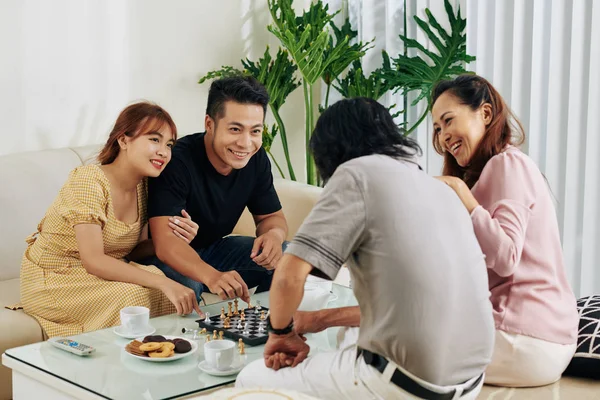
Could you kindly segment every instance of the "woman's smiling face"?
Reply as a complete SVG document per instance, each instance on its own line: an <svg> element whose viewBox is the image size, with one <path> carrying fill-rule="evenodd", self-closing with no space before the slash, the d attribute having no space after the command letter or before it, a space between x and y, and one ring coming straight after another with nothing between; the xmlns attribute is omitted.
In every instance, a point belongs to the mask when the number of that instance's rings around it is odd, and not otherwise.
<svg viewBox="0 0 600 400"><path fill-rule="evenodd" d="M450 91L446 91L438 97L432 108L432 113L434 132L441 148L450 153L461 167L467 166L485 134L487 125L491 122L491 105L487 103L481 105L478 109L474 110L467 105L461 103L457 97L453 95Z"/></svg>

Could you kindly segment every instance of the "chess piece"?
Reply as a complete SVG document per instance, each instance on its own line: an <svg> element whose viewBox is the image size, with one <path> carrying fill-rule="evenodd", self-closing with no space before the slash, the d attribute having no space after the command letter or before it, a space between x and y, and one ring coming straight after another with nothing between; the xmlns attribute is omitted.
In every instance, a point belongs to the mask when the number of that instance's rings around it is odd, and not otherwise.
<svg viewBox="0 0 600 400"><path fill-rule="evenodd" d="M243 310L240 315L240 319L241 321L245 321L245 314Z"/></svg>
<svg viewBox="0 0 600 400"><path fill-rule="evenodd" d="M261 303L260 301L257 301L256 310L257 314L259 310L260 312L262 308Z"/></svg>
<svg viewBox="0 0 600 400"><path fill-rule="evenodd" d="M200 332L200 334L206 334L207 333L207 329L205 328L203 328Z"/></svg>
<svg viewBox="0 0 600 400"><path fill-rule="evenodd" d="M217 339L217 332L218 331L214 330L213 331L212 339L215 340Z"/></svg>
<svg viewBox="0 0 600 400"><path fill-rule="evenodd" d="M232 312L232 302L228 302L228 308L227 317L232 317L233 313Z"/></svg>
<svg viewBox="0 0 600 400"><path fill-rule="evenodd" d="M238 322L237 327L236 325L236 329L240 330L240 328L241 330L243 326L242 325L242 321L241 318Z"/></svg>
<svg viewBox="0 0 600 400"><path fill-rule="evenodd" d="M248 323L246 321L244 324L244 328L242 329L244 329L242 333L245 335L249 335L248 327Z"/></svg>
<svg viewBox="0 0 600 400"><path fill-rule="evenodd" d="M260 320L265 320L266 316L265 318L265 311L263 311L265 310L261 311L260 318Z"/></svg>
<svg viewBox="0 0 600 400"><path fill-rule="evenodd" d="M210 342L211 338L210 340L210 336L208 333L206 336L206 342Z"/></svg>
<svg viewBox="0 0 600 400"><path fill-rule="evenodd" d="M234 310L233 314L235 315L239 315L238 303L238 299L235 299L234 302Z"/></svg>
<svg viewBox="0 0 600 400"><path fill-rule="evenodd" d="M224 319L226 317L225 315L225 311L224 307L222 307L221 312L220 319Z"/></svg>
<svg viewBox="0 0 600 400"><path fill-rule="evenodd" d="M227 329L231 327L230 322L230 317L226 317L224 321L224 323L223 327Z"/></svg>
<svg viewBox="0 0 600 400"><path fill-rule="evenodd" d="M245 344L244 344L242 339L240 337L238 346L239 350L239 354L241 355L244 355L245 353Z"/></svg>
<svg viewBox="0 0 600 400"><path fill-rule="evenodd" d="M207 312L206 311L205 316L204 322L206 323L210 323L210 314L211 313Z"/></svg>
<svg viewBox="0 0 600 400"><path fill-rule="evenodd" d="M223 331L219 331L219 340L224 340L224 333Z"/></svg>
<svg viewBox="0 0 600 400"><path fill-rule="evenodd" d="M255 306L251 305L251 300L250 298L247 304L248 304L248 307L246 308L251 309Z"/></svg>
<svg viewBox="0 0 600 400"><path fill-rule="evenodd" d="M259 324L258 328L258 332L260 333L264 332L265 328L264 330L264 323L262 320Z"/></svg>

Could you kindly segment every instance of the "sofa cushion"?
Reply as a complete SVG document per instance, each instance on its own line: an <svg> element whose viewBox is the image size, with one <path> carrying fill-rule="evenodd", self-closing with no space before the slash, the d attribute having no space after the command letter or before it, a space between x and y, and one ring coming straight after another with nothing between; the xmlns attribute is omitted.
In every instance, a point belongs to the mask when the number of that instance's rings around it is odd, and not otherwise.
<svg viewBox="0 0 600 400"><path fill-rule="evenodd" d="M79 157L73 150L67 148L55 150L41 151L0 156L0 180L2 187L0 194L0 260L0 281L19 277L21 258L26 247L25 238L35 232L38 224L67 178L70 171L82 163Z"/></svg>
<svg viewBox="0 0 600 400"><path fill-rule="evenodd" d="M600 295L595 295L582 298L578 300L577 305L580 317L577 347L575 354L565 373L567 375L578 376L596 379L600 379Z"/></svg>
<svg viewBox="0 0 600 400"><path fill-rule="evenodd" d="M43 332L37 321L20 310L15 311L6 309L0 306L0 354L4 353L6 349L25 345L42 341L44 340ZM0 304L12 304L19 302L19 279L12 279L0 282ZM11 376L11 370L1 365L0 366L0 399L10 399L12 395Z"/></svg>

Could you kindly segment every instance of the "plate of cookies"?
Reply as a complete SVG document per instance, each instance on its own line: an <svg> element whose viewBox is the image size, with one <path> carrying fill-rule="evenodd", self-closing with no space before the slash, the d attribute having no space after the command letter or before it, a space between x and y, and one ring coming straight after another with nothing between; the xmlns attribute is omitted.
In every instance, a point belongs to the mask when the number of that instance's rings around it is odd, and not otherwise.
<svg viewBox="0 0 600 400"><path fill-rule="evenodd" d="M136 339L130 342L124 347L127 354L133 357L147 361L156 362L165 362L177 360L188 356L196 352L198 348L197 343L175 336L151 335Z"/></svg>

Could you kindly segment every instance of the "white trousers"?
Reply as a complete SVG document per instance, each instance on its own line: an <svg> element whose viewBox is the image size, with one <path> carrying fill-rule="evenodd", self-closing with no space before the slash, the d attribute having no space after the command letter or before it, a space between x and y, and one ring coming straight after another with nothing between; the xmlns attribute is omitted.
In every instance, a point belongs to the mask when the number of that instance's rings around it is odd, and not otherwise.
<svg viewBox="0 0 600 400"><path fill-rule="evenodd" d="M338 350L334 352L324 352L309 357L295 368L285 368L275 371L266 367L262 359L253 362L246 366L237 377L236 387L251 388L281 388L293 390L307 394L314 397L330 400L338 399L342 400L349 399L418 399L384 378L383 374L363 361L362 357L357 360L356 355L357 348L358 328L342 328L338 337ZM423 386L438 393L447 393L455 389L457 390L456 399L467 400L475 400L483 384L483 379L477 387L466 395L461 396L463 389L470 386L478 377L472 379L460 385L443 387L430 384L419 379L402 369L404 373L412 377Z"/></svg>
<svg viewBox="0 0 600 400"><path fill-rule="evenodd" d="M577 344L567 345L558 344L527 336L496 330L495 345L491 363L486 369L485 384L509 387L531 387L551 384L558 381L574 355Z"/></svg>

